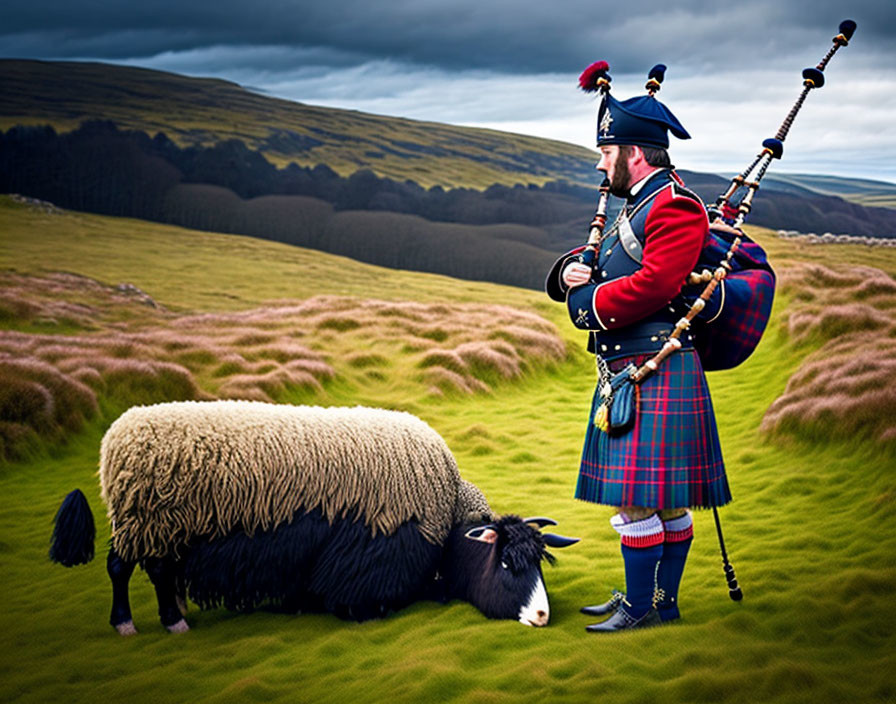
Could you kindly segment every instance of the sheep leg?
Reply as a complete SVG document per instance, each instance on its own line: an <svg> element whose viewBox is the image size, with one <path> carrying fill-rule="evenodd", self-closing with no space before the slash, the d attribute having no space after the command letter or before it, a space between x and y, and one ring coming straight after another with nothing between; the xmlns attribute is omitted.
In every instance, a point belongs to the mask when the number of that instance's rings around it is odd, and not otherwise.
<svg viewBox="0 0 896 704"><path fill-rule="evenodd" d="M129 601L129 581L137 562L123 560L113 548L109 552L107 558L107 569L113 588L113 600L110 618L110 624L122 635L133 635L137 633L132 618Z"/></svg>
<svg viewBox="0 0 896 704"><path fill-rule="evenodd" d="M182 616L186 616L188 609L186 595L185 560L178 560L176 567L176 592L175 597L178 608Z"/></svg>
<svg viewBox="0 0 896 704"><path fill-rule="evenodd" d="M144 567L155 588L159 609L159 614L162 625L166 627L169 632L176 633L187 632L189 628L181 612L177 602L177 569L175 564L171 559L153 557L144 559Z"/></svg>

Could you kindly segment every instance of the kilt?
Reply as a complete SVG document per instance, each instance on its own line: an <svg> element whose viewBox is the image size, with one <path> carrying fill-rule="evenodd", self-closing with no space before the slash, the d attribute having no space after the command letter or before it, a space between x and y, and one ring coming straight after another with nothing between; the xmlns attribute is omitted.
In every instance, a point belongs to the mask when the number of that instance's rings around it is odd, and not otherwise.
<svg viewBox="0 0 896 704"><path fill-rule="evenodd" d="M713 410L704 372L696 351L689 349L670 355L655 372L641 383L637 415L633 429L621 436L612 437L593 426L594 414L601 400L596 389L590 413L575 497L586 501L615 506L639 506L659 509L722 506L731 500ZM610 366L613 371L623 368L630 361L640 366L650 355L640 355L611 361Z"/></svg>

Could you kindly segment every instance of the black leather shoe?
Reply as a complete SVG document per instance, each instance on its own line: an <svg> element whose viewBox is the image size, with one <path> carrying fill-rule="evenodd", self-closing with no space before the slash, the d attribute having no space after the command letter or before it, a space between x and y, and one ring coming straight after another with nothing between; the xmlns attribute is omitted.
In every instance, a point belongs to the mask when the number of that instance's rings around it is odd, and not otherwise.
<svg viewBox="0 0 896 704"><path fill-rule="evenodd" d="M612 613L617 609L625 597L624 593L614 589L611 598L606 602L602 604L590 606L585 606L580 609L581 613L592 616L600 616Z"/></svg>
<svg viewBox="0 0 896 704"><path fill-rule="evenodd" d="M659 625L662 623L659 614L656 609L652 608L639 619L635 619L625 611L624 607L619 607L612 617L603 622L586 626L586 631L591 632L610 632L643 628Z"/></svg>

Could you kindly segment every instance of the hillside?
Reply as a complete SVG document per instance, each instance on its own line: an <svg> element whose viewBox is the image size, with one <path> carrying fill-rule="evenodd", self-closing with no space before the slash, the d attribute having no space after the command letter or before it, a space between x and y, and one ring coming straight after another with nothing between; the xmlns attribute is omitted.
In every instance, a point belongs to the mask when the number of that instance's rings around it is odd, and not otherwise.
<svg viewBox="0 0 896 704"><path fill-rule="evenodd" d="M808 193L823 195L836 196L861 205L889 208L896 208L896 184L882 181L811 174L774 173L763 180L769 187L783 192L795 192L801 195Z"/></svg>
<svg viewBox="0 0 896 704"><path fill-rule="evenodd" d="M262 237L354 256L370 263L539 288L544 268L558 253L579 244L594 205L594 152L572 145L518 135L310 106L263 96L226 81L192 78L131 67L85 63L0 60L0 192L19 193L70 208ZM802 177L803 187L784 180L768 181L757 200L749 222L775 229L893 238L896 211L861 204L892 205L886 187L853 179L841 183L828 177ZM715 175L683 172L690 187L711 203L728 183ZM348 229L372 234L359 240L345 237ZM441 243L451 241L454 255L445 258ZM505 254L508 240L514 243L512 266Z"/></svg>
<svg viewBox="0 0 896 704"><path fill-rule="evenodd" d="M260 240L24 205L0 196L0 364L7 372L0 396L2 421L30 427L33 434L14 438L21 456L0 462L1 573L8 600L0 621L0 697L5 701L273 701L509 702L531 697L574 703L607 696L622 704L665 699L684 702L884 702L896 695L896 606L892 598L896 533L887 518L896 499L892 397L863 395L890 388L896 264L892 250L849 246L804 247L754 227L751 232L767 249L782 281L769 329L757 352L738 370L709 375L735 502L720 511L729 552L746 596L739 604L728 599L710 513L695 512L696 538L683 582L680 624L605 638L584 634L580 605L603 597L623 581L618 542L608 524L611 510L571 499L593 381L593 365L563 309L539 292L369 266L319 252ZM486 619L468 603L420 603L380 620L357 624L329 616L189 610L190 633L176 638L159 627L152 587L139 571L132 580L131 601L140 636L122 641L107 624L110 590L103 559L109 535L95 475L103 429L128 405L168 399L261 393L280 402L377 406L413 411L444 436L465 476L483 490L497 512L553 516L562 532L584 538L544 571L551 600L551 625L541 630ZM63 495L80 485L98 519L97 560L68 571L47 561L50 521ZM8 394L30 381L31 394Z"/></svg>
<svg viewBox="0 0 896 704"><path fill-rule="evenodd" d="M0 192L25 194L70 209L133 217L213 231L244 234L344 255L368 263L540 289L546 272L557 255L580 244L593 208L593 190L561 182L510 188L496 183L483 191L469 188L425 189L410 181L398 182L361 169L345 179L326 166L278 168L236 139L207 147L180 148L160 132L151 139L146 133L122 131L113 122L87 122L72 132L59 134L49 127L15 127L0 135ZM769 222L782 229L851 232L884 236L891 232L893 220L884 209L870 209L838 199L817 196L765 195L756 203L754 222ZM690 186L707 198L724 187L722 178L682 172ZM610 207L611 219L619 203L617 199Z"/></svg>
<svg viewBox="0 0 896 704"><path fill-rule="evenodd" d="M312 106L253 93L238 85L223 80L191 78L152 70L107 64L0 59L0 131L16 125L51 125L61 132L73 130L86 120L110 120L122 128L142 131L151 136L161 131L181 147L210 146L236 138L280 168L293 162L301 166L326 164L345 177L364 167L397 180L409 179L427 188L434 185L484 188L492 184L543 183L556 180L589 183L594 161L594 152L566 143L490 130L461 127Z"/></svg>

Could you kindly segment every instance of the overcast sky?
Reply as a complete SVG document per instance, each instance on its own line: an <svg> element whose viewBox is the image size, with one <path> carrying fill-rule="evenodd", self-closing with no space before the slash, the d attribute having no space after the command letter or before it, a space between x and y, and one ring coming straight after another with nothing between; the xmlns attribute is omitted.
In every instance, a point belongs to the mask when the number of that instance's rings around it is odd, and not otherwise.
<svg viewBox="0 0 896 704"><path fill-rule="evenodd" d="M127 3L117 0L15 0L6 3L0 28L0 57L93 60L132 64L190 75L227 78L260 92L312 104L532 134L593 147L595 130L594 98L575 89L579 72L599 58L610 62L614 95L621 100L642 93L647 70L657 62L670 67L659 97L678 117L694 138L684 142L673 139L670 151L678 167L719 172L742 170L765 138L773 136L801 90L801 70L822 59L842 19L854 19L859 26L849 46L840 49L825 71L827 85L811 93L785 144L784 158L772 171L827 173L896 181L896 74L896 0L755 0L738 4L706 0L628 0L614 3L570 0L530 4L514 0L395 0L380 3L355 0L217 0L213 3L167 0Z"/></svg>

